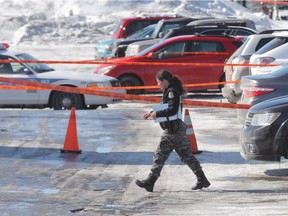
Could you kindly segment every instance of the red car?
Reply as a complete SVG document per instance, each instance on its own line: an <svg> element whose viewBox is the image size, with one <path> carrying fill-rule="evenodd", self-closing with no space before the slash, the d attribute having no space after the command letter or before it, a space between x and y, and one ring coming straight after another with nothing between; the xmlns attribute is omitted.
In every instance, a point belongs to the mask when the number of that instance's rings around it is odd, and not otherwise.
<svg viewBox="0 0 288 216"><path fill-rule="evenodd" d="M94 73L112 76L118 79L122 86L151 86L156 85L155 75L159 70L164 69L168 70L179 77L183 82L185 84L193 84L225 81L223 66L213 66L205 65L205 63L224 63L236 49L240 47L243 42L243 37L211 36L188 35L184 36L179 36L164 40L144 50L134 57L119 58L113 59L107 62L109 64L99 64ZM214 85L210 86L195 86L187 88L188 91L200 91L212 89L221 89L222 85ZM146 93L159 92L161 89L148 89L144 90L129 90L126 92L135 94L142 93ZM189 65L189 63L204 63L204 65ZM206 52L201 55L197 52Z"/></svg>
<svg viewBox="0 0 288 216"><path fill-rule="evenodd" d="M157 16L152 16L146 15L148 16L133 17L129 17L120 19L116 25L113 31L112 35L112 39L123 38L127 38L127 37L135 32L148 26L148 25L155 24L159 21L163 19L170 19L178 17L176 15L168 14L166 16L166 14L162 16L161 15Z"/></svg>

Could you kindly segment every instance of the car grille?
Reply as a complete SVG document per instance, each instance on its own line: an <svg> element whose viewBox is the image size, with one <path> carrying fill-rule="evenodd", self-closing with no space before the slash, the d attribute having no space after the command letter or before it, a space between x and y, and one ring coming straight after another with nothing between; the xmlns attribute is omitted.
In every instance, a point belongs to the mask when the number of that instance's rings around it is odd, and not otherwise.
<svg viewBox="0 0 288 216"><path fill-rule="evenodd" d="M121 86L119 81L117 80L113 80L111 81L110 82L112 87L120 87Z"/></svg>

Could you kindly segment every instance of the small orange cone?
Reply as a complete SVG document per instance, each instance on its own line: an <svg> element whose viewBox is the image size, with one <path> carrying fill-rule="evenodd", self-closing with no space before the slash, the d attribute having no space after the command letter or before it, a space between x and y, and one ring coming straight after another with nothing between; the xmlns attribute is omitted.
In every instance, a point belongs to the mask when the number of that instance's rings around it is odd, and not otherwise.
<svg viewBox="0 0 288 216"><path fill-rule="evenodd" d="M66 136L64 144L64 148L60 150L62 154L63 153L76 153L78 154L82 152L82 150L79 150L78 143L78 138L77 134L76 121L75 109L73 106L71 109L70 117L66 134Z"/></svg>
<svg viewBox="0 0 288 216"><path fill-rule="evenodd" d="M202 153L202 151L199 151L197 145L196 136L195 138L194 130L192 124L192 123L188 109L185 109L184 118L184 122L187 126L187 128L186 133L189 139L191 144L191 148L193 153L196 154Z"/></svg>

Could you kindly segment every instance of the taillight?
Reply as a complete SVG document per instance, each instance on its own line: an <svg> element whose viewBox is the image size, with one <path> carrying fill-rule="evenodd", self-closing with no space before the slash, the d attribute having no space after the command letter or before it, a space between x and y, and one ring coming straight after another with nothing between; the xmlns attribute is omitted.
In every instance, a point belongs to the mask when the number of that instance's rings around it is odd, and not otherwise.
<svg viewBox="0 0 288 216"><path fill-rule="evenodd" d="M265 94L272 92L276 89L274 88L258 87L244 87L243 89L243 93L246 98L253 97L255 97Z"/></svg>
<svg viewBox="0 0 288 216"><path fill-rule="evenodd" d="M270 57L260 57L256 59L255 58L255 63L258 64L268 64L276 60L274 59L276 58Z"/></svg>

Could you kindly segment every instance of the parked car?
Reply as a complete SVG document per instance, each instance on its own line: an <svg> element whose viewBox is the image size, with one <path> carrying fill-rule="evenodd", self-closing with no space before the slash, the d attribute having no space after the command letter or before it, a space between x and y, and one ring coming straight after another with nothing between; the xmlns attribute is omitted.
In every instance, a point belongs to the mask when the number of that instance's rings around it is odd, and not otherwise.
<svg viewBox="0 0 288 216"><path fill-rule="evenodd" d="M129 39L124 40L120 41L116 41L113 45L112 53L112 57L124 57L128 45L135 42L146 40L151 40L161 38L171 29L174 28L178 28L185 25L193 20L196 20L193 18L189 18L183 17L181 18L177 18L166 20L160 20L157 24L150 38Z"/></svg>
<svg viewBox="0 0 288 216"><path fill-rule="evenodd" d="M140 16L136 17L129 17L121 18L116 25L112 33L112 39L122 38L126 38L130 35L139 30L144 28L149 25L154 24L163 19L169 19L179 17L179 15L171 13L167 13L162 14L160 13L156 15L154 14L140 14Z"/></svg>
<svg viewBox="0 0 288 216"><path fill-rule="evenodd" d="M251 35L247 38L240 48L235 51L226 62L226 64L235 64L235 66L228 65L224 67L225 78L227 82L236 81L240 81L242 76L250 75L250 67L248 66L250 58L252 54L258 51L262 47L276 37L271 32L262 32L258 34ZM240 87L241 83L228 83L230 84L225 84L223 88L221 89L223 97L224 97L231 103L236 103L240 98L242 94L242 91ZM236 64L241 64L244 66L236 66Z"/></svg>
<svg viewBox="0 0 288 216"><path fill-rule="evenodd" d="M257 64L257 66L252 66L250 67L251 75L264 74L269 73L283 67L288 64L288 54L287 50L288 46L287 41L288 43L288 31L284 31L282 32L273 33L276 37L252 55L249 62L251 64ZM271 66L268 65L271 64Z"/></svg>
<svg viewBox="0 0 288 216"><path fill-rule="evenodd" d="M100 42L96 44L95 49L95 57L96 61L98 59L108 58L112 56L112 51L114 42L124 40L121 38L119 39L113 39ZM129 40L133 40L143 38L143 39L151 37L151 35L154 30L156 26L156 24L153 24L139 30L126 38Z"/></svg>
<svg viewBox="0 0 288 216"><path fill-rule="evenodd" d="M281 96L288 95L288 66L277 70L273 72L268 74L258 75L243 76L241 80L241 86L243 93L241 98L237 104L243 104L254 105L263 101L273 98ZM237 116L240 122L244 123L247 112L247 110L243 109L237 109Z"/></svg>
<svg viewBox="0 0 288 216"><path fill-rule="evenodd" d="M257 34L257 31L249 28L221 25L209 25L205 26L185 26L178 28L174 29L170 29L168 33L161 39L147 40L133 43L128 45L125 55L126 56L133 56L152 45L160 41L160 40L164 40L173 37L183 35L191 35L195 34L200 35L209 35L214 36L219 35L240 36L248 36L253 34Z"/></svg>
<svg viewBox="0 0 288 216"><path fill-rule="evenodd" d="M193 26L210 25L224 25L242 27L248 27L248 28L256 30L255 22L249 19L241 19L233 17L228 17L226 18L222 18L224 19L218 18L207 19L197 20L193 21L187 24L187 26Z"/></svg>
<svg viewBox="0 0 288 216"><path fill-rule="evenodd" d="M95 50L95 59L99 59L109 57L111 57L114 42L121 39L122 40L131 36L138 31L143 29L150 25L158 23L158 21L162 20L171 19L178 17L180 17L179 15L171 13L164 13L162 14L160 13L156 15L154 14L141 14L137 17L131 17L121 18L116 25L112 33L112 37L108 40L102 41L96 45ZM141 38L145 38L144 36ZM132 38L129 39L132 40ZM133 40L135 39L134 37Z"/></svg>
<svg viewBox="0 0 288 216"><path fill-rule="evenodd" d="M278 15L281 20L288 20L288 7L287 3L288 3L287 1L282 1L286 3L282 5L281 6L281 2L277 2L278 6Z"/></svg>
<svg viewBox="0 0 288 216"><path fill-rule="evenodd" d="M220 35L241 36L247 36L258 33L258 31L250 28L239 26L232 26L224 24L209 24L205 25L187 25L180 28L174 29L172 29L162 38L165 39L176 36L183 35L199 34L206 35Z"/></svg>
<svg viewBox="0 0 288 216"><path fill-rule="evenodd" d="M122 86L151 86L155 85L155 74L161 69L166 69L170 71L181 78L184 84L192 84L214 82L219 82L225 79L223 72L223 66L216 66L212 67L208 65L199 66L195 65L188 65L191 63L224 63L227 58L229 58L232 53L241 46L243 37L205 36L189 35L191 36L180 36L171 38L160 42L144 50L135 56L115 59L113 59L104 64L99 64L94 73L102 74L118 78ZM215 89L219 90L221 86L216 84L209 86L197 86L186 88L190 91L195 91L211 89ZM127 92L136 94L143 93L159 92L161 90L157 89L135 90L134 89ZM205 54L195 54L195 52L205 52ZM214 55L216 51L218 55Z"/></svg>
<svg viewBox="0 0 288 216"><path fill-rule="evenodd" d="M122 101L116 98L78 94L66 92L62 92L53 90L11 90L2 88L0 91L0 107L40 108L49 107L58 110L75 108L76 109L94 109L100 106L105 107L110 104ZM84 74L70 71L68 72L64 72L56 71L45 64L41 63L25 63L13 62L9 63L5 62L0 62L0 77L25 80L48 84L61 85L59 86L79 87L83 88L88 87L119 87L120 85L119 81L112 77L88 73ZM37 59L29 54L24 52L8 50L9 45L7 44L0 43L0 60L28 60L37 61ZM125 90L106 90L109 92L125 93ZM1 82L1 85L14 85L4 82L6 83Z"/></svg>
<svg viewBox="0 0 288 216"><path fill-rule="evenodd" d="M275 161L281 161L282 158L288 159L288 99L287 95L282 97L278 97L261 102L251 107L248 111L245 121L245 123L241 130L239 142L240 142L241 150L240 152L242 157L248 160Z"/></svg>

